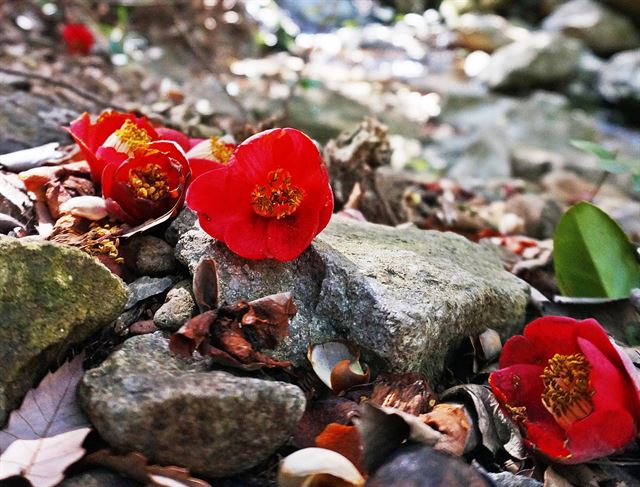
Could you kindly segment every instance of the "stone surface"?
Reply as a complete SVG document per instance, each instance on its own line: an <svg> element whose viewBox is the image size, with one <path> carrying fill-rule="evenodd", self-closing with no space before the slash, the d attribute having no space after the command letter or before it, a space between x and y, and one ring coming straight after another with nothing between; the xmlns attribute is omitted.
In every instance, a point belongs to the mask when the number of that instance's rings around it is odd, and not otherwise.
<svg viewBox="0 0 640 487"><path fill-rule="evenodd" d="M250 468L262 462L286 441L305 408L304 393L296 386L280 382L237 376L221 371L209 371L209 361L201 358L188 360L173 356L168 350L166 339L159 333L135 337L128 340L100 366L85 373L78 390L81 405L100 434L113 447L126 451L138 451L144 454L153 462L183 466L195 472L215 477L232 475Z"/></svg>
<svg viewBox="0 0 640 487"><path fill-rule="evenodd" d="M171 223L165 232L165 240L171 245L175 246L180 236L181 235L195 226L193 225L198 225L196 213L185 206L175 219Z"/></svg>
<svg viewBox="0 0 640 487"><path fill-rule="evenodd" d="M550 31L561 32L568 36L574 37L581 40L596 53L605 55L640 46L640 37L633 24L628 18L598 2L591 0L572 0L559 6L543 23L543 29Z"/></svg>
<svg viewBox="0 0 640 487"><path fill-rule="evenodd" d="M153 319L158 328L170 331L176 331L188 320L193 316L196 311L196 305L191 290L191 286L189 281L181 281L174 286L167 294L164 304L155 313Z"/></svg>
<svg viewBox="0 0 640 487"><path fill-rule="evenodd" d="M123 282L90 256L76 249L47 242L19 240L0 236L0 362L2 369L0 376L0 426L4 423L8 411L19 405L21 398L48 368L58 360L70 346L86 339L105 325L116 319L127 299L127 290Z"/></svg>
<svg viewBox="0 0 640 487"><path fill-rule="evenodd" d="M252 299L277 292L292 291L299 313L292 321L289 336L277 351L277 356L304 363L308 344L343 336L359 345L372 365L396 371L420 370L433 378L442 370L445 353L465 336L481 332L486 326L510 332L522 325L527 298L527 286L503 269L495 254L455 234L388 227L334 217L329 226L299 258L287 263L268 261L250 261L239 258L199 229L184 233L176 248L177 257L192 271L202 257L213 257L218 264L221 298L231 301L243 298Z"/></svg>
<svg viewBox="0 0 640 487"><path fill-rule="evenodd" d="M176 263L173 248L166 242L162 239L152 236L145 235L136 238L134 245L136 252L135 265L138 272L141 275L159 276L168 274L175 270Z"/></svg>
<svg viewBox="0 0 640 487"><path fill-rule="evenodd" d="M135 481L120 475L110 470L102 468L99 468L66 478L58 487L134 487L142 485Z"/></svg>
<svg viewBox="0 0 640 487"><path fill-rule="evenodd" d="M485 473L496 485L496 487L543 487L542 483L529 477L522 475L518 475L508 472L502 472L498 473Z"/></svg>
<svg viewBox="0 0 640 487"><path fill-rule="evenodd" d="M532 87L540 87L549 86L569 78L576 70L582 50L580 41L557 34L545 32L536 32L523 39L503 47L494 52L488 65L479 77L493 89L520 90Z"/></svg>
<svg viewBox="0 0 640 487"><path fill-rule="evenodd" d="M170 277L157 278L146 276L142 276L128 285L130 295L125 307L125 309L129 309L139 302L167 291L171 286L173 282Z"/></svg>
<svg viewBox="0 0 640 487"><path fill-rule="evenodd" d="M620 103L627 102L632 104L636 109L640 104L640 49L636 49L619 53L612 57L603 67L601 71L598 87L601 95L608 101L614 103Z"/></svg>
<svg viewBox="0 0 640 487"><path fill-rule="evenodd" d="M465 13L458 19L453 27L458 35L458 43L470 50L481 50L491 53L497 49L526 36L528 34L526 29L515 26L503 17L498 15L492 14Z"/></svg>

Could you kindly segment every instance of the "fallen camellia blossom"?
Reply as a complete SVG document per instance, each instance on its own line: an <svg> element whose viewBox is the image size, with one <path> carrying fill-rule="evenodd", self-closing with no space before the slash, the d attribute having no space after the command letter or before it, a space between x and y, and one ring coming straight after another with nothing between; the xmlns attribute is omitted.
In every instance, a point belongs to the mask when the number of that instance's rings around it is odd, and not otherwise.
<svg viewBox="0 0 640 487"><path fill-rule="evenodd" d="M230 160L236 147L233 137L229 135L220 137L216 136L200 141L187 152L187 156L191 169L193 179L208 171L226 166Z"/></svg>
<svg viewBox="0 0 640 487"><path fill-rule="evenodd" d="M93 34L85 24L79 23L68 23L63 26L61 34L66 46L67 52L70 54L88 55L95 41Z"/></svg>
<svg viewBox="0 0 640 487"><path fill-rule="evenodd" d="M325 165L313 141L300 131L290 128L281 128L264 131L251 137L238 146L227 166L207 172L193 181L187 193L187 205L197 213L201 227L214 238L224 241L230 250L245 258L252 259L272 258L281 261L291 260L299 256L308 246L316 235L328 224L333 208L333 198Z"/></svg>
<svg viewBox="0 0 640 487"><path fill-rule="evenodd" d="M548 316L536 320L525 327L524 336L515 336L507 341L500 357L500 369L490 375L489 382L500 404L522 431L526 445L552 460L564 463L578 463L608 455L623 449L636 437L640 424L640 378L631 361L612 344L603 328L593 319L578 321L566 317Z"/></svg>
<svg viewBox="0 0 640 487"><path fill-rule="evenodd" d="M130 157L119 164L114 163L106 165L102 174L102 193L107 202L107 210L112 217L130 224L138 224L150 219L155 219L177 209L183 202L185 186L190 174L186 156L177 144L167 141L156 141L148 144L138 150Z"/></svg>

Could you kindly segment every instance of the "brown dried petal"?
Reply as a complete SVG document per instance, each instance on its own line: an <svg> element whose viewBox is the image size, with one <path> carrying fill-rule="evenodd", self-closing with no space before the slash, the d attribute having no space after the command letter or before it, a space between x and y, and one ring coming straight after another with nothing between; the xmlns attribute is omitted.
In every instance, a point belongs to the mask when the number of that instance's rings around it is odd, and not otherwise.
<svg viewBox="0 0 640 487"><path fill-rule="evenodd" d="M435 449L452 455L459 456L465 452L465 448L469 435L471 424L467 416L464 406L459 404L445 404L437 404L431 412L420 416L421 419L428 425L432 427L443 435L434 446Z"/></svg>
<svg viewBox="0 0 640 487"><path fill-rule="evenodd" d="M216 309L218 306L219 295L218 288L218 279L216 265L214 259L203 259L197 266L193 276L193 289L195 301L201 312Z"/></svg>
<svg viewBox="0 0 640 487"><path fill-rule="evenodd" d="M392 407L413 415L417 415L429 412L436 403L437 397L425 379L417 373L405 373L403 374L393 374L381 375L376 379L371 397L371 403L381 406Z"/></svg>
<svg viewBox="0 0 640 487"><path fill-rule="evenodd" d="M315 445L315 439L325 428L329 423L348 424L353 416L357 415L359 408L357 403L343 397L336 397L310 402L303 416L296 427L293 436L293 444L298 448L303 448L310 447Z"/></svg>
<svg viewBox="0 0 640 487"><path fill-rule="evenodd" d="M187 357L191 357L195 349L198 348L209 335L211 326L215 320L217 315L216 311L208 311L192 318L186 323L176 332L171 337L169 343L169 348L171 352Z"/></svg>
<svg viewBox="0 0 640 487"><path fill-rule="evenodd" d="M290 292L286 292L268 296L249 302L250 309L242 318L242 322L243 326L252 326L260 348L264 348L271 349L276 347L281 338L288 336L289 319L295 316L297 311Z"/></svg>
<svg viewBox="0 0 640 487"><path fill-rule="evenodd" d="M342 360L335 365L331 372L330 379L332 390L337 393L368 382L370 378L370 370L366 364L361 369L359 362L351 362L348 360Z"/></svg>

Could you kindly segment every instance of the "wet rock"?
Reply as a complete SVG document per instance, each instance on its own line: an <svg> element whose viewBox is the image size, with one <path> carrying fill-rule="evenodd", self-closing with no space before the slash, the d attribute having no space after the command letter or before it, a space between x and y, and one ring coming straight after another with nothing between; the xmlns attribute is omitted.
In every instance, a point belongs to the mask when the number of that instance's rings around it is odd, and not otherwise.
<svg viewBox="0 0 640 487"><path fill-rule="evenodd" d="M102 468L92 470L76 475L70 477L64 480L58 487L135 487L141 485L137 482L122 476L110 470Z"/></svg>
<svg viewBox="0 0 640 487"><path fill-rule="evenodd" d="M393 371L419 370L434 378L442 370L444 357L448 350L466 336L481 332L487 326L507 332L522 325L527 297L527 286L503 270L496 254L454 234L408 229L397 230L393 228L334 217L328 227L300 257L287 263L243 260L200 230L186 232L176 246L176 256L192 271L203 256L214 258L218 264L221 298L232 301L243 298L253 299L277 292L292 291L299 312L290 325L290 335L277 351L280 358L289 358L304 364L307 344L338 337L350 339L364 351L368 361Z"/></svg>
<svg viewBox="0 0 640 487"><path fill-rule="evenodd" d="M176 331L188 320L193 316L196 310L196 305L191 292L191 286L189 281L182 281L177 284L168 292L164 303L156 312L153 319L158 328L170 331Z"/></svg>
<svg viewBox="0 0 640 487"><path fill-rule="evenodd" d="M609 102L618 104L622 107L630 111L637 110L640 106L640 49L621 52L613 56L602 68L599 80L598 88L601 95Z"/></svg>
<svg viewBox="0 0 640 487"><path fill-rule="evenodd" d="M488 14L466 13L459 17L454 26L454 30L458 35L458 43L470 50L481 50L491 53L497 49L511 43L528 35L526 29L520 27L516 27L503 17L492 14Z"/></svg>
<svg viewBox="0 0 640 487"><path fill-rule="evenodd" d="M144 276L137 279L128 285L130 293L130 295L125 307L127 310L131 308L137 303L156 295L161 294L171 287L173 280L169 277L157 278L146 276Z"/></svg>
<svg viewBox="0 0 640 487"><path fill-rule="evenodd" d="M453 167L448 171L448 175L458 181L465 183L475 180L485 179L506 178L511 176L511 166L509 148L504 142L502 133L491 126L479 132L475 137L468 138L469 145L463 147L461 154L456 158Z"/></svg>
<svg viewBox="0 0 640 487"><path fill-rule="evenodd" d="M9 410L17 406L23 396L46 370L60 358L70 346L81 342L118 317L127 299L127 290L123 282L90 256L74 248L38 241L26 241L0 236L0 352L0 362L2 366L0 377L0 426L4 423Z"/></svg>
<svg viewBox="0 0 640 487"><path fill-rule="evenodd" d="M595 52L602 55L610 54L640 46L640 37L633 24L628 18L598 2L591 0L572 0L559 6L543 23L543 28L548 31L561 32L568 36L579 39Z"/></svg>
<svg viewBox="0 0 640 487"><path fill-rule="evenodd" d="M488 65L480 75L480 79L486 82L491 88L501 90L520 90L528 88L549 86L565 80L574 74L583 48L580 41L554 33L542 32L536 32L523 39L503 47L494 52Z"/></svg>
<svg viewBox="0 0 640 487"><path fill-rule="evenodd" d="M133 243L136 252L135 265L137 270L140 275L147 275L154 276L170 274L175 269L176 264L173 249L168 243L161 239L153 236L139 236Z"/></svg>
<svg viewBox="0 0 640 487"><path fill-rule="evenodd" d="M80 384L78 393L81 405L100 434L112 447L125 451L139 451L155 463L181 465L195 472L215 477L228 476L248 469L262 462L284 443L304 411L305 401L303 392L296 386L279 382L246 377L238 377L224 371L209 371L209 362L202 358L188 360L173 356L168 350L167 340L159 333L130 338L99 367L86 372Z"/></svg>

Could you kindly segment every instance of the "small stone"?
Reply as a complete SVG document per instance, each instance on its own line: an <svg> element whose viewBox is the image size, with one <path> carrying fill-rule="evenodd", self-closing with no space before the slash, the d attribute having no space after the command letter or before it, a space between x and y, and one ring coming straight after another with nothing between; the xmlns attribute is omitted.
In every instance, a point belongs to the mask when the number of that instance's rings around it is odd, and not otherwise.
<svg viewBox="0 0 640 487"><path fill-rule="evenodd" d="M497 49L517 40L529 34L524 28L515 26L503 17L493 14L464 13L456 22L454 28L458 35L458 43L470 50L480 50L491 53Z"/></svg>
<svg viewBox="0 0 640 487"><path fill-rule="evenodd" d="M142 276L128 285L130 293L130 297L126 304L125 309L127 310L131 308L139 302L164 292L171 287L173 280L169 277L157 278L146 276Z"/></svg>
<svg viewBox="0 0 640 487"><path fill-rule="evenodd" d="M224 371L210 371L210 361L203 358L185 359L174 356L168 351L168 342L159 332L129 339L100 366L85 373L78 390L80 403L100 435L114 448L124 451L139 451L154 463L184 466L193 472L216 477L230 476L246 470L264 461L286 441L305 409L305 396L297 386L276 381L236 376Z"/></svg>
<svg viewBox="0 0 640 487"><path fill-rule="evenodd" d="M554 33L542 32L536 32L519 41L507 45L494 52L488 65L480 75L480 79L486 82L492 89L524 89L532 87L545 87L569 78L576 71L583 48L580 41Z"/></svg>
<svg viewBox="0 0 640 487"><path fill-rule="evenodd" d="M634 48L640 46L640 37L633 24L628 18L600 3L592 0L572 0L561 5L549 16L543 21L543 29L550 31L561 32L567 35L581 40L596 53L603 55L609 55L616 52Z"/></svg>
<svg viewBox="0 0 640 487"><path fill-rule="evenodd" d="M140 275L160 276L169 274L175 270L176 263L173 248L166 242L162 239L152 236L145 236L136 237L132 244L136 250L136 258L135 262L137 270Z"/></svg>
<svg viewBox="0 0 640 487"><path fill-rule="evenodd" d="M158 328L170 331L176 331L187 321L193 316L196 310L196 305L191 292L191 286L189 282L185 280L178 283L168 292L164 303L156 312L153 319Z"/></svg>
<svg viewBox="0 0 640 487"><path fill-rule="evenodd" d="M508 472L500 472L498 473L486 473L487 476L495 483L496 487L543 487L542 483L532 478L522 475L518 475Z"/></svg>
<svg viewBox="0 0 640 487"><path fill-rule="evenodd" d="M171 245L175 246L181 236L188 231L194 229L195 227L199 227L197 214L189 208L185 207L172 222L165 232L165 240Z"/></svg>
<svg viewBox="0 0 640 487"><path fill-rule="evenodd" d="M299 313L291 320L289 335L274 354L277 358L294 360L298 364L306 364L306 351L309 344L336 338L348 339L358 346L369 363L396 372L421 371L431 380L442 371L446 353L464 338L479 333L489 326L504 334L515 331L523 324L529 286L504 270L496 254L455 234L406 228L398 229L334 216L330 224L301 256L289 262L257 261L241 259L201 230L193 230L183 235L176 247L176 257L193 272L202 257L215 259L218 269L221 300L255 299L274 293L291 291Z"/></svg>
<svg viewBox="0 0 640 487"><path fill-rule="evenodd" d="M640 49L621 52L613 56L602 68L598 86L600 94L608 101L612 103L629 104L628 110L637 109L640 105Z"/></svg>
<svg viewBox="0 0 640 487"><path fill-rule="evenodd" d="M0 374L0 426L4 424L8 412L19 404L21 398L48 369L56 363L69 347L85 340L118 317L127 299L127 289L123 282L105 267L87 254L74 248L36 240L28 241L0 236L0 362L2 370Z"/></svg>

